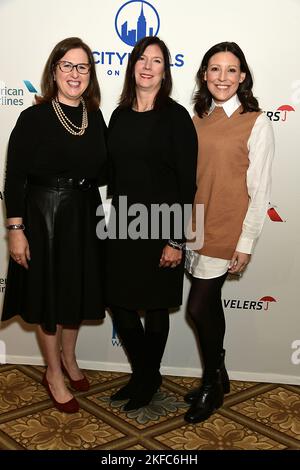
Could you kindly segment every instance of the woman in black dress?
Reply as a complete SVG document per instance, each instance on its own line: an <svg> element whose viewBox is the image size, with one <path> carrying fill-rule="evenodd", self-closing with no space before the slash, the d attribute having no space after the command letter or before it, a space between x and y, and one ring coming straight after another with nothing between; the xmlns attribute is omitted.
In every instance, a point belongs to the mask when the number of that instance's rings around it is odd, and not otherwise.
<svg viewBox="0 0 300 470"><path fill-rule="evenodd" d="M184 233L176 233L176 228L182 229L183 221L181 216L173 223L168 223L166 233L151 217L151 211L163 204L165 209L177 205L182 212L185 204L192 204L195 192L197 145L196 132L187 110L170 98L172 83L169 52L163 41L156 37L146 37L138 42L131 53L119 106L112 115L109 126L108 148L110 157L112 206L114 216L110 218L107 269L108 304L112 310L114 325L130 360L133 373L128 384L112 396L113 400L129 399L124 410L136 409L148 404L161 383L160 366L169 330L169 308L179 306L182 301ZM145 311L145 327L143 327L139 314L140 309ZM161 218L166 225L166 213ZM136 212L139 221L134 217Z"/></svg>
<svg viewBox="0 0 300 470"><path fill-rule="evenodd" d="M96 75L92 52L89 47L78 38L67 38L56 45L47 61L42 80L42 96L37 98L37 104L22 112L11 135L9 143L5 191L9 251L10 257L2 320L6 320L18 314L27 322L36 324L40 342L48 367L42 381L59 411L77 412L79 405L64 383L63 372L67 375L73 388L87 391L90 385L76 363L75 349L79 326L82 321L104 318L102 258L102 241L96 237L96 209L101 203L98 186L106 183L105 170L106 164L105 125L100 109L100 90Z"/></svg>

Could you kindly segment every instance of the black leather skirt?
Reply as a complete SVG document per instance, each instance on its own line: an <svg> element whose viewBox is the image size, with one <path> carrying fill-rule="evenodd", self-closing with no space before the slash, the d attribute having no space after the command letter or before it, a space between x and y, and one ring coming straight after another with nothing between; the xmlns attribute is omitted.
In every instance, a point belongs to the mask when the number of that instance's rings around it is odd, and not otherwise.
<svg viewBox="0 0 300 470"><path fill-rule="evenodd" d="M48 332L55 333L57 324L73 327L85 320L97 320L105 317L104 290L104 242L96 237L96 226L100 219L96 217L96 210L102 200L95 182L84 179L62 178L36 178L29 178L26 196L25 234L28 240L31 258L28 271L10 258L3 308L2 321L19 314L26 322L40 324Z"/></svg>

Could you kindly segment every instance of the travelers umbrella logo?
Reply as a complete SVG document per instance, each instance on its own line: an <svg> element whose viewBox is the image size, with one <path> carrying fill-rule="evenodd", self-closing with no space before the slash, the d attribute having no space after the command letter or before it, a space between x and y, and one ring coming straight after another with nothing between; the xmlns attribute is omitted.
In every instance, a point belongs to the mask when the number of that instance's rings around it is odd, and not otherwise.
<svg viewBox="0 0 300 470"><path fill-rule="evenodd" d="M268 118L273 122L283 122L287 121L288 114L296 111L294 107L288 104L284 104L280 106L275 110L271 110L265 112Z"/></svg>
<svg viewBox="0 0 300 470"><path fill-rule="evenodd" d="M271 221L276 222L286 222L286 220L282 219L278 212L275 208L277 208L277 206L270 203L269 204L269 208L267 211L267 213Z"/></svg>
<svg viewBox="0 0 300 470"><path fill-rule="evenodd" d="M265 296L258 300L264 302L265 304L264 310L268 310L269 308L269 303L273 302L277 302L277 301L274 297L270 296Z"/></svg>
<svg viewBox="0 0 300 470"><path fill-rule="evenodd" d="M292 111L296 111L295 110L291 105L284 104L286 105L282 105L277 108L277 111L281 111L282 119L280 120L285 121L286 121L287 117L287 113Z"/></svg>
<svg viewBox="0 0 300 470"><path fill-rule="evenodd" d="M115 29L120 39L129 46L133 46L141 39L146 36L157 36L160 26L160 21L158 13L154 7L147 1L131 0L121 6L116 15L115 20Z"/></svg>

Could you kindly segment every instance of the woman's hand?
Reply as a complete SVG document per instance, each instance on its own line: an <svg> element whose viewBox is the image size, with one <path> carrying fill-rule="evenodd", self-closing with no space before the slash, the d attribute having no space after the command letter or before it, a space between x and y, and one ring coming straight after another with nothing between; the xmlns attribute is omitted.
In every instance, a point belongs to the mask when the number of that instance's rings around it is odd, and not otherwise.
<svg viewBox="0 0 300 470"><path fill-rule="evenodd" d="M174 268L178 266L181 263L182 259L182 250L180 250L173 248L168 245L166 245L163 250L162 253L160 260L159 267L169 267Z"/></svg>
<svg viewBox="0 0 300 470"><path fill-rule="evenodd" d="M27 261L31 260L30 259L30 255L29 246L26 236L24 234L23 230L8 230L8 244L10 256L20 265L27 269L28 269L28 265Z"/></svg>
<svg viewBox="0 0 300 470"><path fill-rule="evenodd" d="M251 255L249 254L238 252L236 251L233 255L232 259L231 259L228 271L231 274L238 274L242 273L250 261Z"/></svg>

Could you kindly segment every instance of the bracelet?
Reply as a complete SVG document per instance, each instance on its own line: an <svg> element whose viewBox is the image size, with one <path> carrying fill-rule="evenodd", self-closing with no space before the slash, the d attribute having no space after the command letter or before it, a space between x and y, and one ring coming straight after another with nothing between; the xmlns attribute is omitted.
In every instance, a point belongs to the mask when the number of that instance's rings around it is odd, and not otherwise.
<svg viewBox="0 0 300 470"><path fill-rule="evenodd" d="M184 249L185 245L185 243L180 243L170 239L169 241L168 239L167 245L175 249L182 251Z"/></svg>
<svg viewBox="0 0 300 470"><path fill-rule="evenodd" d="M13 224L6 226L6 229L9 230L25 230L25 226L22 222L22 224Z"/></svg>

